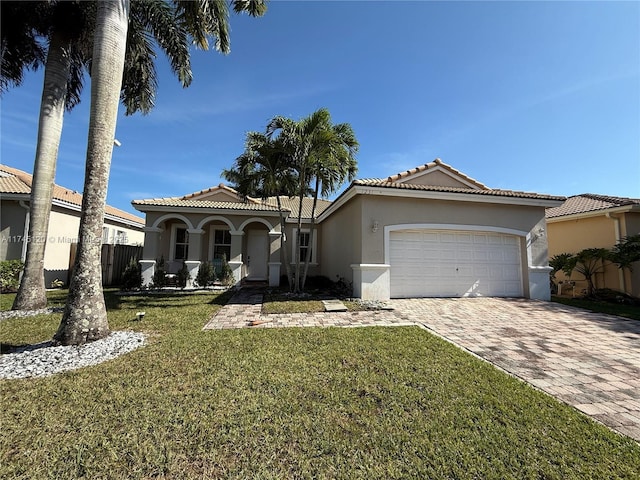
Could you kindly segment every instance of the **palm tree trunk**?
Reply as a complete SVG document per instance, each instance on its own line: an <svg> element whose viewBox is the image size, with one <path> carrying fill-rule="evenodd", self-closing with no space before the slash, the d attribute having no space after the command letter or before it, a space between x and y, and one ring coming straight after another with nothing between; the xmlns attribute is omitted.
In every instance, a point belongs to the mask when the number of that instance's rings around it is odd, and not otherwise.
<svg viewBox="0 0 640 480"><path fill-rule="evenodd" d="M46 307L47 302L44 275L44 259L53 192L58 151L61 135L67 90L67 85L71 64L69 44L60 34L53 32L51 39L45 68L43 90L40 109L37 144L30 198L30 220L27 239L23 239L27 244L25 269L21 280L19 290L12 307L15 310L33 310Z"/></svg>
<svg viewBox="0 0 640 480"><path fill-rule="evenodd" d="M309 246L306 252L305 264L301 282L301 289L304 290L310 262L311 258L313 243L313 236L315 228L315 213L317 205L317 201L319 190L319 173L316 177L314 193L314 198L312 206L311 217L310 231L309 238Z"/></svg>
<svg viewBox="0 0 640 480"><path fill-rule="evenodd" d="M297 225L296 242L295 257L295 265L294 288L294 292L297 293L301 292L300 285L300 269L301 265L300 250L301 233L302 223L302 215L303 199L306 183L305 184L306 179L303 171L301 172L300 179L299 206Z"/></svg>
<svg viewBox="0 0 640 480"><path fill-rule="evenodd" d="M111 0L98 3L94 41L91 89L91 106L82 211L80 226L78 250L68 298L62 320L54 339L58 343L65 345L76 345L102 338L110 334L102 287L100 254L103 222L110 166L114 140L125 55L129 7L129 0Z"/></svg>
<svg viewBox="0 0 640 480"><path fill-rule="evenodd" d="M276 197L279 214L280 218L281 232L281 247L283 250L284 261L285 265L285 269L289 286L289 290L291 291L293 286L291 266L288 257L288 251L286 237L285 226L285 222L279 194Z"/></svg>

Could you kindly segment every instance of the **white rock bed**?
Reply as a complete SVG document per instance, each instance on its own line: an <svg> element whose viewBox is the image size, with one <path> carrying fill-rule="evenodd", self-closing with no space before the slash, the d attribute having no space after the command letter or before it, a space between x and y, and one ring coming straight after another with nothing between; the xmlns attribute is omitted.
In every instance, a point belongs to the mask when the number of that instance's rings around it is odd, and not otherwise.
<svg viewBox="0 0 640 480"><path fill-rule="evenodd" d="M0 354L0 378L12 379L49 376L58 373L98 364L129 352L145 344L145 337L142 333L127 331L117 331L111 333L108 337L79 346L53 346L51 341L16 348L9 353Z"/></svg>

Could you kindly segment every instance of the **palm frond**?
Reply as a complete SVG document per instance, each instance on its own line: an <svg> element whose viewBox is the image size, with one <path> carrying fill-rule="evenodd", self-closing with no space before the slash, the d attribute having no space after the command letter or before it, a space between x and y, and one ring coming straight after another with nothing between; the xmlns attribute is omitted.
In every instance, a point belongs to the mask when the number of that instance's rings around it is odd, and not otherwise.
<svg viewBox="0 0 640 480"><path fill-rule="evenodd" d="M191 67L188 34L184 26L178 19L174 8L164 0L146 0L132 3L130 18L136 20L138 25L146 31L150 32L158 46L162 49L166 56L173 72L177 77L183 87L188 87L191 83L193 77Z"/></svg>

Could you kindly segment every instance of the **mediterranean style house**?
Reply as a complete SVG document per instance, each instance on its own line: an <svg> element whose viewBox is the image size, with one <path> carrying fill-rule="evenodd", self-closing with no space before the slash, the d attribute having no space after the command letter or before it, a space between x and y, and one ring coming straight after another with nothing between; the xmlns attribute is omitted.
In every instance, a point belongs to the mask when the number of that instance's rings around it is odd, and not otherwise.
<svg viewBox="0 0 640 480"><path fill-rule="evenodd" d="M567 198L561 206L550 208L546 211L546 217L548 233L549 257L563 253L575 253L588 248L611 248L625 237L640 234L640 199L626 198L586 193ZM608 288L640 297L640 268L636 268L632 271L619 269L615 264L605 262L602 272L596 274L595 283L597 288ZM586 281L577 274L573 274L571 279L579 290L586 288ZM561 271L555 275L560 280L566 279Z"/></svg>
<svg viewBox="0 0 640 480"><path fill-rule="evenodd" d="M0 164L0 260L25 260L29 222L29 208L32 180L32 175L21 170ZM81 212L82 194L54 184L54 189L44 262L45 284L48 288L55 279L67 284L72 245L77 242ZM104 221L103 244L120 244L141 245L144 241L144 219L107 205Z"/></svg>
<svg viewBox="0 0 640 480"><path fill-rule="evenodd" d="M145 242L141 263L144 284L151 283L156 263L162 257L167 261L168 271L174 272L185 264L194 280L201 262L212 262L223 256L227 259L236 281L261 280L277 287L283 274L284 248L288 249L288 258L293 259L297 247L303 255L311 248L310 275L322 275L334 280L341 278L353 284L354 296L366 299L437 296L455 297L474 296L497 296L548 299L550 295L544 209L562 204L563 197L490 188L437 159L431 163L385 178L356 180L332 202L319 200L315 232L310 234L311 199L304 199L301 210L296 198L281 197L285 221L281 223L275 197L265 200L241 198L236 191L223 184L180 197L134 200L132 206L146 215ZM302 219L301 245L295 245L298 216Z"/></svg>

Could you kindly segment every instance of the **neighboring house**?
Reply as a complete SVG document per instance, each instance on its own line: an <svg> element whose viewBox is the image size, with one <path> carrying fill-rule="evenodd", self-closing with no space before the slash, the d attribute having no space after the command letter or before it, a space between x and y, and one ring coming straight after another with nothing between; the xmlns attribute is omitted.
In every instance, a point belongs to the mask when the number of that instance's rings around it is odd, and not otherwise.
<svg viewBox="0 0 640 480"><path fill-rule="evenodd" d="M576 253L587 248L611 248L623 238L640 233L640 199L616 197L586 193L570 197L560 206L546 209L549 250L549 258L562 253ZM604 271L596 275L595 284L597 288L609 288L640 297L640 263L632 272L620 270L616 265L605 262ZM586 289L586 284L581 275L574 273L571 279L577 282L576 290ZM560 280L565 280L564 276L561 272L555 275Z"/></svg>
<svg viewBox="0 0 640 480"><path fill-rule="evenodd" d="M388 178L356 180L333 202L321 201L318 206L317 229L311 239L309 233L311 199L305 199L299 214L297 199L284 198L286 224L281 226L275 198L264 201L250 198L245 201L231 188L221 185L181 197L135 200L132 206L146 214L145 244L141 263L145 285L151 282L157 259L164 258L174 272L185 262L193 280L201 263L225 255L237 281L262 280L275 287L284 273L281 231L287 235L290 261L294 258L297 216L301 214L303 223L302 252L311 247L312 262L309 274L352 282L355 296L367 299L437 296L506 296L549 299L549 273L545 227L545 208L560 205L565 198L533 193L491 189L437 159L430 163Z"/></svg>
<svg viewBox="0 0 640 480"><path fill-rule="evenodd" d="M20 170L0 164L0 260L25 259L27 244L24 240L28 236L29 209L32 175ZM67 284L72 244L77 243L82 201L82 195L55 184L44 260L45 284L48 288L53 280L58 279ZM102 243L144 244L144 219L115 208L107 206L105 214Z"/></svg>

